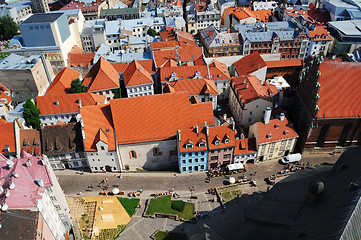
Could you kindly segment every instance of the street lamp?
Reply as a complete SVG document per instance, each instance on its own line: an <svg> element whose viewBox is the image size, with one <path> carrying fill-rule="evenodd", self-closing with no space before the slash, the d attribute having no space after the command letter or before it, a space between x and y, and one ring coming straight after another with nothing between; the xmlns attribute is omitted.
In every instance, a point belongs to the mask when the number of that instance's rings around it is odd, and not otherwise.
<svg viewBox="0 0 361 240"><path fill-rule="evenodd" d="M195 190L194 186L190 187L189 188L189 189L191 193L191 199L193 196L193 194Z"/></svg>

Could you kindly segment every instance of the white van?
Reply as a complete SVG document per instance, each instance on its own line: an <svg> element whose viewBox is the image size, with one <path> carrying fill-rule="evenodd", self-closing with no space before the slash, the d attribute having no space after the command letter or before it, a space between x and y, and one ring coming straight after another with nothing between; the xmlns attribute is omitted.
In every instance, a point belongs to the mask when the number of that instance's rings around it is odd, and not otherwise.
<svg viewBox="0 0 361 240"><path fill-rule="evenodd" d="M292 154L284 157L284 158L280 161L285 164L291 163L298 162L300 161L302 156L301 155L300 153L295 153L297 154Z"/></svg>

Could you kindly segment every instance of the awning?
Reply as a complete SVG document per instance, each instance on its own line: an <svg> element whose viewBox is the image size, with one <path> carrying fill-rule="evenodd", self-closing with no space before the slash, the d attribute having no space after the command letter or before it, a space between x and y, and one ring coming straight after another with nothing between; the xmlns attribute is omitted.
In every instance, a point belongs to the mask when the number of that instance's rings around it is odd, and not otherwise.
<svg viewBox="0 0 361 240"><path fill-rule="evenodd" d="M230 171L234 170L243 169L244 169L244 167L242 163L236 163L234 164L230 164L227 166Z"/></svg>

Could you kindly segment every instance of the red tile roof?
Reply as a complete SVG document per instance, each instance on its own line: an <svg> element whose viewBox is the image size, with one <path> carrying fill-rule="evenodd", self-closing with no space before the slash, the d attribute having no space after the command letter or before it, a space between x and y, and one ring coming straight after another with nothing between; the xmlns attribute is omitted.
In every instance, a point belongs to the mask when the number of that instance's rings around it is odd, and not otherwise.
<svg viewBox="0 0 361 240"><path fill-rule="evenodd" d="M325 9L315 8L312 9L310 6L310 10L306 10L290 9L285 10L285 13L290 16L295 18L299 15L301 15L309 22L315 24L326 25L331 19L329 12Z"/></svg>
<svg viewBox="0 0 361 240"><path fill-rule="evenodd" d="M209 127L209 135L208 142L209 148L210 150L224 148L234 147L236 143L235 140L235 132L232 130L231 125L224 125L220 126L213 126ZM231 141L228 144L224 142L227 138ZM220 144L216 146L216 140L220 140Z"/></svg>
<svg viewBox="0 0 361 240"><path fill-rule="evenodd" d="M96 151L96 143L100 140L108 144L108 150L112 151L116 149L116 146L114 132L114 126L110 106L109 104L105 105L101 105L85 106L81 109L80 113L84 124L84 128L83 128L85 135L84 145L85 151Z"/></svg>
<svg viewBox="0 0 361 240"><path fill-rule="evenodd" d="M179 152L189 152L202 151L206 151L207 149L207 142L206 129L202 126L198 128L198 136L196 132L196 128L191 128L181 129L180 131L181 140L179 143ZM190 141L191 141L193 145L193 148L186 148L186 144ZM199 143L203 142L206 143L204 147L199 147Z"/></svg>
<svg viewBox="0 0 361 240"><path fill-rule="evenodd" d="M244 57L238 61L234 63L235 69L237 71L238 75L241 75L250 74L262 68L267 66L266 62L263 59L258 52L254 52Z"/></svg>
<svg viewBox="0 0 361 240"><path fill-rule="evenodd" d="M281 59L283 60L271 61L266 61L266 64L268 69L272 68L285 67L291 67L296 66L301 67L302 65L302 59Z"/></svg>
<svg viewBox="0 0 361 240"><path fill-rule="evenodd" d="M332 40L330 36L328 31L322 26L315 26L315 29L311 31L310 29L309 32L309 36L310 38L314 38L314 41L330 41Z"/></svg>
<svg viewBox="0 0 361 240"><path fill-rule="evenodd" d="M20 129L20 147L22 148L22 152L24 151L32 155L37 155L41 154L40 150L41 148L40 133L38 130L34 129Z"/></svg>
<svg viewBox="0 0 361 240"><path fill-rule="evenodd" d="M111 65L115 68L118 73L123 73L127 67L128 65L128 63L111 63Z"/></svg>
<svg viewBox="0 0 361 240"><path fill-rule="evenodd" d="M341 118L358 117L361 112L361 99L360 95L361 89L361 63L339 62L324 62L320 64L319 70L321 73L319 80L320 85L321 85L318 93L320 97L317 103L319 109L317 115L318 118L323 118L323 113L326 118Z"/></svg>
<svg viewBox="0 0 361 240"><path fill-rule="evenodd" d="M10 90L0 83L0 102L6 104L4 105L8 105L12 100L11 99L11 94Z"/></svg>
<svg viewBox="0 0 361 240"><path fill-rule="evenodd" d="M94 65L86 76L83 81L83 85L88 86L88 92L92 92L113 89L115 89L120 87L119 82L119 78L117 70L107 61L104 58L100 57L100 58L96 64Z"/></svg>
<svg viewBox="0 0 361 240"><path fill-rule="evenodd" d="M245 139L240 139L236 140L236 146L234 151L234 155L239 155L244 154L253 153L257 152L256 143L256 139L254 138L247 138Z"/></svg>
<svg viewBox="0 0 361 240"><path fill-rule="evenodd" d="M294 138L298 138L298 134L296 132L293 128L293 124L288 121L286 117L282 122L280 119L274 119L270 120L268 124L264 124L263 122L259 122L255 123L257 128L258 140L258 145L262 144L267 143L279 141L286 139ZM267 135L271 137L267 139Z"/></svg>
<svg viewBox="0 0 361 240"><path fill-rule="evenodd" d="M164 94L138 97L136 98L128 98L111 100L110 104L116 132L116 136L118 144L125 144L163 140L175 137L176 131L180 129L188 128L195 125L203 125L205 120L210 124L214 124L213 108L211 102L195 104L190 104L188 93L184 92L180 93Z"/></svg>
<svg viewBox="0 0 361 240"><path fill-rule="evenodd" d="M9 123L4 123L0 124L0 131L1 135L0 140L0 153L4 154L4 147L7 145L9 145L9 152L12 153L16 152L15 137L14 127L14 123L12 122L7 122Z"/></svg>
<svg viewBox="0 0 361 240"><path fill-rule="evenodd" d="M276 95L278 93L277 89L275 85L270 85L266 82L262 85L257 77L252 75L245 75L237 77L233 77L231 81L231 86L237 94L236 94L244 104L251 102L260 98L264 99L268 101L272 101L272 97Z"/></svg>
<svg viewBox="0 0 361 240"><path fill-rule="evenodd" d="M230 74L229 74L227 66L225 64L218 61L214 59L212 63L209 66L210 75L211 75L213 80L219 80L230 79Z"/></svg>
<svg viewBox="0 0 361 240"><path fill-rule="evenodd" d="M241 8L233 10L233 13L230 14L232 14L238 19L240 20L245 19L251 17L253 17L263 22L268 22L268 21L271 16L271 10L260 10L252 11L247 8Z"/></svg>
<svg viewBox="0 0 361 240"><path fill-rule="evenodd" d="M138 63L144 67L150 74L151 72L151 74L156 72L155 65L153 60L139 60Z"/></svg>
<svg viewBox="0 0 361 240"><path fill-rule="evenodd" d="M197 46L194 39L192 35L188 33L178 29L171 28L166 30L159 33L162 40L162 42L155 42L151 43L152 49L155 50L160 49L171 48L177 46L187 46L187 45L195 47Z"/></svg>
<svg viewBox="0 0 361 240"><path fill-rule="evenodd" d="M211 95L217 95L218 93L217 89L213 80L210 80L202 78L203 79L180 79L176 81L170 83L175 92L188 92L190 96L191 95L205 95L205 93L209 93ZM167 93L167 90L165 86L164 92ZM171 89L168 93L173 91Z"/></svg>
<svg viewBox="0 0 361 240"><path fill-rule="evenodd" d="M66 67L62 71L58 73L54 80L47 90L46 95L57 94L66 94L71 87L71 84L73 80L78 78L80 77L80 73L70 68Z"/></svg>
<svg viewBox="0 0 361 240"><path fill-rule="evenodd" d="M38 107L42 113L39 115L67 114L65 113L77 113L79 110L79 105L78 100L80 97L82 106L101 104L104 104L106 96L92 93L76 93L74 94L65 94L53 95L37 96L37 103ZM55 104L57 100L59 105Z"/></svg>
<svg viewBox="0 0 361 240"><path fill-rule="evenodd" d="M151 75L138 61L134 60L133 60L124 71L124 77L125 85L126 87L133 86L148 84L153 84L153 80Z"/></svg>
<svg viewBox="0 0 361 240"><path fill-rule="evenodd" d="M198 59L202 59L203 57L203 52L202 47L183 46L177 50L176 49L168 50L161 50L153 51L154 59L157 68L159 68L163 66L172 59L176 61L177 57L177 51L181 62L193 62L197 60Z"/></svg>
<svg viewBox="0 0 361 240"><path fill-rule="evenodd" d="M76 45L74 45L68 55L68 62L69 66L75 67L78 66L88 66L92 65L92 61L95 55L95 53L85 53L81 48Z"/></svg>

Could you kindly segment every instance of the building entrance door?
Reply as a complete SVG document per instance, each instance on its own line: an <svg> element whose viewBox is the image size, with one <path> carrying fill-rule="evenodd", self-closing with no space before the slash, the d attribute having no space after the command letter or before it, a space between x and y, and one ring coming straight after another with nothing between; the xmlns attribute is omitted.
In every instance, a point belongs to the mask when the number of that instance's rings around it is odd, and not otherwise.
<svg viewBox="0 0 361 240"><path fill-rule="evenodd" d="M111 172L112 171L110 166L108 164L107 166L106 164L105 169L107 172Z"/></svg>

